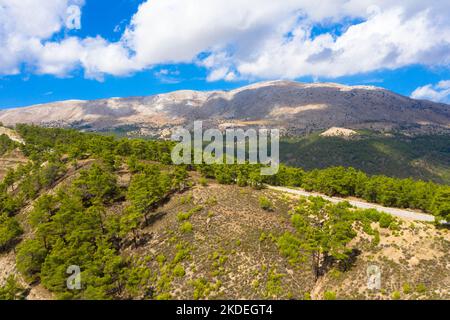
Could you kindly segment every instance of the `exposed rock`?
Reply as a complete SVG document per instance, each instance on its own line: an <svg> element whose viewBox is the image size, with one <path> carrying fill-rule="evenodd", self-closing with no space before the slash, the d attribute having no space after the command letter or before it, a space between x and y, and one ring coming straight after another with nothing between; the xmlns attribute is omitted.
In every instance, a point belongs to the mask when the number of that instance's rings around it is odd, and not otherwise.
<svg viewBox="0 0 450 320"><path fill-rule="evenodd" d="M270 81L256 84L230 91L221 91L199 92L186 90L146 97L116 98L91 101L72 100L2 111L0 113L0 122L9 125L20 123L29 123L57 127L71 127L93 131L107 131L119 129L129 132L144 132L159 136L174 127L182 125L190 128L195 120L203 120L206 127L224 127L270 127L279 129L286 134L295 134L326 130L332 127L342 127L352 129L373 129L386 131L397 130L410 130L435 132L440 131L450 131L450 105L414 100L380 88L365 86L348 86L326 83L313 83L308 84L286 81Z"/></svg>
<svg viewBox="0 0 450 320"><path fill-rule="evenodd" d="M333 127L321 134L321 136L326 137L343 137L347 138L352 137L357 135L359 134L355 131L350 129Z"/></svg>
<svg viewBox="0 0 450 320"><path fill-rule="evenodd" d="M10 139L19 143L24 144L24 142L22 138L13 130L0 126L0 135L7 135Z"/></svg>

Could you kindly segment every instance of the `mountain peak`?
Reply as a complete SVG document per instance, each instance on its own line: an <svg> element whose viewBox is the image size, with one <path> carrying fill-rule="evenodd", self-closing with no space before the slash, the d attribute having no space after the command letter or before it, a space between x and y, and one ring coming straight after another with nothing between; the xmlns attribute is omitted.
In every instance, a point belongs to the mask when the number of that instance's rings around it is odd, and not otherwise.
<svg viewBox="0 0 450 320"><path fill-rule="evenodd" d="M442 131L450 131L450 110L447 105L415 100L396 94L384 89L371 86L351 86L333 83L303 83L286 80L260 82L229 91L202 91L182 90L148 97L116 98L88 101L72 100L16 109L7 110L0 112L0 122L10 125L21 123L32 123L47 126L80 127L92 130L113 130L118 127L131 126L158 134L161 130L180 125L189 126L193 121L201 120L211 127L218 127L224 123L230 123L240 127L267 126L279 128L285 134L301 134L313 131L322 131L333 127L355 129L395 130Z"/></svg>

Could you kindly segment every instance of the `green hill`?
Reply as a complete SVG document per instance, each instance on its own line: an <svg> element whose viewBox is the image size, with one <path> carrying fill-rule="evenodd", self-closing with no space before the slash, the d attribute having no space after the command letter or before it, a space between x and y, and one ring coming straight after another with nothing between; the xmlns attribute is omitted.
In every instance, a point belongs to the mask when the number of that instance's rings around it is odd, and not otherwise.
<svg viewBox="0 0 450 320"><path fill-rule="evenodd" d="M367 132L363 132L359 136L348 139L337 137L322 137L318 134L282 140L280 147L281 160L286 164L303 168L307 170L320 169L336 166L354 167L369 174L380 174L402 178L411 178L434 181L440 183L450 184L450 135L432 135L424 136L384 135Z"/></svg>
<svg viewBox="0 0 450 320"><path fill-rule="evenodd" d="M450 234L447 229L433 224L399 219L379 211L358 209L345 202L333 204L320 197L300 198L264 188L264 183L302 187L328 194L346 196L359 196L369 201L401 207L420 209L444 217L449 215L449 187L432 183L397 179L381 176L371 177L355 169L331 168L306 172L301 169L282 166L278 175L264 178L259 175L260 166L240 165L221 165L177 166L170 163L171 142L123 139L60 129L47 129L31 126L18 126L17 130L26 144L14 145L28 162L10 167L0 184L0 299L226 299L449 299L448 267L449 263ZM367 267L377 264L382 270L382 290L375 291L367 289ZM68 272L75 266L81 271L79 291L68 287ZM3 139L5 146L11 145L10 141Z"/></svg>

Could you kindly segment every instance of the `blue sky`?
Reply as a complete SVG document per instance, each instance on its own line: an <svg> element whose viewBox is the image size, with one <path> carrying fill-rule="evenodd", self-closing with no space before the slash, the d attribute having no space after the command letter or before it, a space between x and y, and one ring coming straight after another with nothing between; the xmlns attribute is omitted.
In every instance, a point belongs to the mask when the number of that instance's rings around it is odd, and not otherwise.
<svg viewBox="0 0 450 320"><path fill-rule="evenodd" d="M389 7L384 0L376 7L355 7L322 11L305 5L308 1L286 0L285 6L278 8L274 1L262 0L256 10L251 2L210 0L196 15L195 8L205 0L148 0L45 0L37 10L42 10L43 19L35 21L25 13L13 18L23 24L9 23L0 10L0 47L6 56L0 59L0 108L8 108L69 99L91 99L155 94L183 89L204 90L231 89L259 81L277 79L289 79L308 82L315 81L327 81L355 85L373 85L383 87L404 95L449 103L450 89L450 52L450 34L447 14L442 16L442 21L435 15L433 24L421 22L428 17L425 12L442 12L442 7L432 5L408 7L407 1L397 1L397 6ZM15 14L21 10L33 12L32 8L14 8L10 0L0 0L0 4ZM380 40L376 37L386 31L381 21L385 21L392 31ZM21 43L18 49L11 49L12 39L20 39ZM345 6L346 0L335 0L334 4ZM434 27L439 28L442 35L436 38ZM243 15L234 20L234 12Z"/></svg>

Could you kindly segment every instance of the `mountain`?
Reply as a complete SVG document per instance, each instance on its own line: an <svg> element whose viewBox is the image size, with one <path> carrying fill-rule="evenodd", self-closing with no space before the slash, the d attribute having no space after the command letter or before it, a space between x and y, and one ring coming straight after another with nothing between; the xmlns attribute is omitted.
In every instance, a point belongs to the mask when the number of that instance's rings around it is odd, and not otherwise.
<svg viewBox="0 0 450 320"><path fill-rule="evenodd" d="M19 123L31 123L53 127L70 127L95 131L121 130L139 135L149 135L162 136L167 135L172 127L181 125L190 126L194 120L204 120L205 126L236 127L256 127L263 126L280 128L285 135L296 135L339 127L354 129L394 130L428 132L448 132L450 128L450 107L444 104L415 100L394 93L384 89L368 86L347 86L329 83L300 83L288 81L272 81L255 84L231 91L212 91L208 92L190 91L181 91L145 97L115 98L90 101L71 100L2 111L0 113L0 121L6 125L13 125Z"/></svg>

